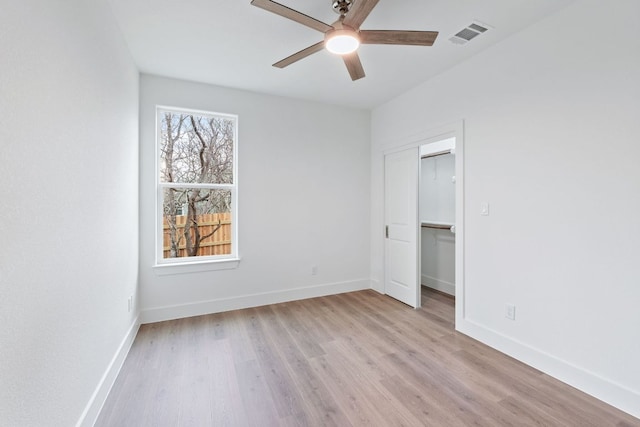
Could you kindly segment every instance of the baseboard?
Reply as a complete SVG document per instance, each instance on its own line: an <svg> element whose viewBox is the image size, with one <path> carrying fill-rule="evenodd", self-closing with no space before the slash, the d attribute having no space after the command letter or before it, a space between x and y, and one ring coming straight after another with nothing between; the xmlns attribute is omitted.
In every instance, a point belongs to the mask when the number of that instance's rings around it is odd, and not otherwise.
<svg viewBox="0 0 640 427"><path fill-rule="evenodd" d="M370 282L370 288L381 294L385 294L385 291L383 286L381 282L377 280L371 279Z"/></svg>
<svg viewBox="0 0 640 427"><path fill-rule="evenodd" d="M421 277L422 279L421 284L423 285L453 296L455 296L455 284L448 282L423 274Z"/></svg>
<svg viewBox="0 0 640 427"><path fill-rule="evenodd" d="M117 377L129 351L137 334L140 325L139 316L134 319L134 320L102 377L99 382L84 411L77 422L76 427L90 427L94 425L112 387Z"/></svg>
<svg viewBox="0 0 640 427"><path fill-rule="evenodd" d="M635 417L640 418L640 392L635 391L558 358L526 344L518 341L477 323L466 319L456 324L457 330L524 363L621 410Z"/></svg>
<svg viewBox="0 0 640 427"><path fill-rule="evenodd" d="M277 291L197 302L185 304L146 309L141 312L141 320L143 324L188 317L241 309L310 298L368 289L371 289L371 281L367 279L356 280Z"/></svg>

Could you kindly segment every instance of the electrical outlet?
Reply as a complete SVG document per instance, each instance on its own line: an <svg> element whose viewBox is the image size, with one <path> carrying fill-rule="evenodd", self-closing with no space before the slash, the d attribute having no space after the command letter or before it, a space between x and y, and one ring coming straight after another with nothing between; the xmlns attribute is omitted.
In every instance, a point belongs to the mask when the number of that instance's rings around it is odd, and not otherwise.
<svg viewBox="0 0 640 427"><path fill-rule="evenodd" d="M318 267L316 266L312 266L311 269L311 275L315 276L316 275L318 274Z"/></svg>
<svg viewBox="0 0 640 427"><path fill-rule="evenodd" d="M516 309L515 305L510 304L506 304L505 312L505 316L506 318L511 320L515 320L515 313Z"/></svg>
<svg viewBox="0 0 640 427"><path fill-rule="evenodd" d="M489 203L487 202L482 202L480 206L480 215L487 216L489 215Z"/></svg>

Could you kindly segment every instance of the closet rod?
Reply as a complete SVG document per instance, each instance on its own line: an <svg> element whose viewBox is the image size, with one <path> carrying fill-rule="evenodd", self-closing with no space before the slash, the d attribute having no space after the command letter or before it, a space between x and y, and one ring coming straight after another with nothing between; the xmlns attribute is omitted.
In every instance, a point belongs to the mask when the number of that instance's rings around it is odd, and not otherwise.
<svg viewBox="0 0 640 427"><path fill-rule="evenodd" d="M442 229L449 230L451 229L451 225L447 225L429 224L421 224L422 229L423 228Z"/></svg>
<svg viewBox="0 0 640 427"><path fill-rule="evenodd" d="M432 153L421 155L421 159L423 159L441 156L449 154L451 154L451 149L442 152Z"/></svg>

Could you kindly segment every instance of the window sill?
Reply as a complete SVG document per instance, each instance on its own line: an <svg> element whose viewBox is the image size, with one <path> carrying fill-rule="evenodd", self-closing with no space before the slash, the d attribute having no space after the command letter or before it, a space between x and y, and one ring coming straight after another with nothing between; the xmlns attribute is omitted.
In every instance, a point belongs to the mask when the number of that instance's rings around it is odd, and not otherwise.
<svg viewBox="0 0 640 427"><path fill-rule="evenodd" d="M223 270L234 269L238 268L240 262L240 258L228 258L230 259L218 260L197 261L178 263L154 264L153 268L155 274L160 276L169 275Z"/></svg>

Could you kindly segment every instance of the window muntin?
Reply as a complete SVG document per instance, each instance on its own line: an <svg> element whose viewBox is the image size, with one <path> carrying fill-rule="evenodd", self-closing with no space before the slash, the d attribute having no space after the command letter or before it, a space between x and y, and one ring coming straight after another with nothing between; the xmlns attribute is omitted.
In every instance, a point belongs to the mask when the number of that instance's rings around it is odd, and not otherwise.
<svg viewBox="0 0 640 427"><path fill-rule="evenodd" d="M158 107L157 118L158 199L157 204L158 217L157 238L157 264L163 264L233 259L237 257L237 116L207 112Z"/></svg>

